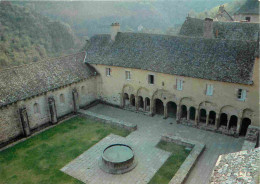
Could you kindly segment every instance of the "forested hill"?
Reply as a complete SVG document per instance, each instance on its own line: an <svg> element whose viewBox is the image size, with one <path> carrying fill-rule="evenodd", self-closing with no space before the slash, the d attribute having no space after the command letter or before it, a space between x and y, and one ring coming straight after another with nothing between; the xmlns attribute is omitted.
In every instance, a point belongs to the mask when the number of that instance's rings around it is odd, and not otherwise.
<svg viewBox="0 0 260 184"><path fill-rule="evenodd" d="M26 8L11 4L10 2L0 2L0 70L4 68L21 64L31 62L35 62L46 57L61 56L59 55L74 52L81 47L80 43L74 35L69 25L56 21L51 21L47 18L27 8Z"/></svg>

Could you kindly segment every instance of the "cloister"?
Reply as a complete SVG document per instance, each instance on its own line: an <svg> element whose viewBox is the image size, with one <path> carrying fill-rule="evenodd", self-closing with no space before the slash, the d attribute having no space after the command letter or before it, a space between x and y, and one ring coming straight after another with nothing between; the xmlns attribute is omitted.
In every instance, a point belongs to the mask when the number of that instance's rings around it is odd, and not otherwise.
<svg viewBox="0 0 260 184"><path fill-rule="evenodd" d="M137 111L147 112L148 114L152 116L155 114L163 115L163 118L174 117L180 123L183 121L187 121L193 124L198 127L201 126L210 127L213 129L218 130L222 132L228 132L233 135L245 136L247 131L248 126L251 124L251 118L254 112L250 109L246 109L240 110L230 105L226 105L222 107L218 107L215 103L208 101L198 103L191 97L187 97L177 98L176 95L165 90L157 90L151 94L148 89L141 87L136 91L131 85L124 85L122 92L122 108L133 108Z"/></svg>

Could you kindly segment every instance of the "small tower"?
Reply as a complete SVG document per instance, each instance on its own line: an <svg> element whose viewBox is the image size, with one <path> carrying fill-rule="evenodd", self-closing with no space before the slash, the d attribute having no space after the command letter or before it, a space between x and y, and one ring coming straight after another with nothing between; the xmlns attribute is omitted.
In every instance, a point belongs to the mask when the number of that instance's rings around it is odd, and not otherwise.
<svg viewBox="0 0 260 184"><path fill-rule="evenodd" d="M120 24L116 22L117 23L112 23L111 26L111 40L114 41L115 41L116 36L117 34L120 30Z"/></svg>

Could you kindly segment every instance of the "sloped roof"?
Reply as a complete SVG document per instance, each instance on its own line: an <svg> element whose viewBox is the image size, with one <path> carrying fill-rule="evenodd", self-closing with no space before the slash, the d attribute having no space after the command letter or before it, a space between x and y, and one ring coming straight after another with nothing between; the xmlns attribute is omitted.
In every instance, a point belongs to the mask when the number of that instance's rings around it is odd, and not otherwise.
<svg viewBox="0 0 260 184"><path fill-rule="evenodd" d="M241 7L235 14L254 14L259 15L259 4L260 2L257 0L247 0L247 2L242 6Z"/></svg>
<svg viewBox="0 0 260 184"><path fill-rule="evenodd" d="M252 80L251 80L254 62L254 54L256 46L256 42L249 42L237 40L206 39L202 38L179 37L175 36L138 33L118 33L115 42L110 42L110 35L97 35L91 38L90 42L87 48L87 55L86 62L93 64L100 64L105 65L140 69L162 73L183 76L206 79L220 81L245 84L252 84Z"/></svg>
<svg viewBox="0 0 260 184"><path fill-rule="evenodd" d="M214 21L213 24L213 34L214 38L223 39L245 40L257 41L259 29L260 24L258 23L235 22L222 22ZM180 31L180 35L186 36L197 37L203 37L204 20L195 18L187 17L187 18L183 24Z"/></svg>
<svg viewBox="0 0 260 184"><path fill-rule="evenodd" d="M85 64L83 62L85 55L85 51L80 53L76 54L58 58L51 60L37 62L24 65L3 70L0 70L0 107L4 106L11 103L31 97L75 82L88 78L93 75L94 75L94 71L92 67Z"/></svg>

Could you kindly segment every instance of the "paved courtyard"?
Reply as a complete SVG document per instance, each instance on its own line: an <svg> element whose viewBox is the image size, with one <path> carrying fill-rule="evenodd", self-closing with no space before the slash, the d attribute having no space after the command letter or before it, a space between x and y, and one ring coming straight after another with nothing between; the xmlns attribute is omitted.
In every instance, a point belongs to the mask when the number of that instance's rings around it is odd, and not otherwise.
<svg viewBox="0 0 260 184"><path fill-rule="evenodd" d="M103 115L118 119L138 125L137 131L133 132L125 138L114 135L110 135L99 142L63 168L62 171L84 182L104 184L111 183L147 183L168 157L170 153L156 148L154 147L159 141L162 135L169 134L193 140L205 144L206 148L195 166L192 170L186 182L188 184L208 184L212 170L218 157L218 155L237 151L241 150L243 142L243 138L236 138L201 130L177 124L173 118L164 119L160 116L151 117L141 114L120 109L105 105L100 104L87 110ZM130 144L136 153L136 157L138 158L138 164L136 168L130 172L123 175L110 175L105 173L98 168L97 161L100 157L103 148L107 145L114 142L126 143Z"/></svg>

